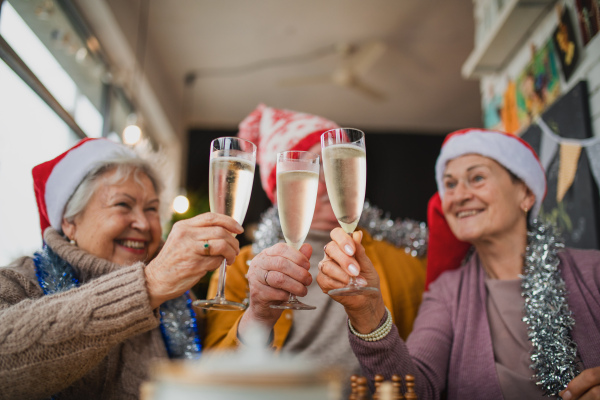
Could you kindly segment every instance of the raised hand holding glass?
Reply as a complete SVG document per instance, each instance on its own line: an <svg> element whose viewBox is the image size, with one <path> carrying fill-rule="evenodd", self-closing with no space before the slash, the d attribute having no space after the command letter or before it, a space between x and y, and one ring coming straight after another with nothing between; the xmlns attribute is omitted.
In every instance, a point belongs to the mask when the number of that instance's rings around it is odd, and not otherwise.
<svg viewBox="0 0 600 400"><path fill-rule="evenodd" d="M209 199L211 212L224 214L232 217L241 225L245 217L250 199L254 175L256 155L256 146L251 142L233 137L224 137L213 140L211 144L211 150L209 176ZM219 270L219 279L217 293L213 300L195 300L193 305L205 309L230 310L243 310L247 307L240 303L226 300L224 294L227 264L225 259Z"/></svg>
<svg viewBox="0 0 600 400"><path fill-rule="evenodd" d="M319 177L319 156L310 152L298 151L288 151L277 154L277 205L283 234L287 244L297 250L302 246L310 228L315 208ZM269 307L279 309L312 310L317 308L306 304L299 301L291 292L288 301Z"/></svg>
<svg viewBox="0 0 600 400"><path fill-rule="evenodd" d="M321 135L321 142L324 173L328 195L336 218L345 232L350 235L354 232L360 219L364 203L366 184L366 154L364 133L360 130L348 128L331 129ZM367 291L378 291L378 288L358 286L355 277L351 276L346 287L329 291L328 295L343 296L363 294Z"/></svg>

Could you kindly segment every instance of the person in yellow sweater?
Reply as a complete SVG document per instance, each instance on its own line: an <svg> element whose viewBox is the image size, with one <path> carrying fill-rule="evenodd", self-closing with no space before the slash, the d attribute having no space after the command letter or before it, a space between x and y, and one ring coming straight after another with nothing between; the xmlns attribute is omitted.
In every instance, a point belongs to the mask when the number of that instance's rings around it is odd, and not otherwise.
<svg viewBox="0 0 600 400"><path fill-rule="evenodd" d="M246 311L207 311L204 351L232 348L244 343L244 335L251 324L259 323L272 333L271 344L277 351L298 353L317 361L322 365L344 365L349 373L360 373L358 362L351 350L346 332L347 319L343 308L320 289L316 283L319 263L324 257L324 245L330 241L330 231L339 226L331 207L322 175L314 215L310 231L301 249L297 251L284 244L275 205L265 212L255 234L255 244L243 248L233 264L228 266L225 294L229 300L248 303ZM364 236L362 243L381 278L381 292L385 302L402 337L406 338L412 329L425 285L425 255L427 244L427 229L424 223L407 220L390 224L388 219L381 218L381 212L367 202L359 226ZM273 202L276 198L276 182L275 169L277 152L292 150L307 150L320 154L320 135L327 130L339 127L335 123L318 116L287 110L275 109L261 104L240 124L238 136L253 142L258 145L257 162L259 166L262 187ZM286 301L290 292L302 298L303 302L318 307L310 311L277 310L268 306ZM217 274L213 274L208 295L213 298L217 287ZM388 240L375 240L370 232L374 235ZM357 282L367 283L359 274Z"/></svg>

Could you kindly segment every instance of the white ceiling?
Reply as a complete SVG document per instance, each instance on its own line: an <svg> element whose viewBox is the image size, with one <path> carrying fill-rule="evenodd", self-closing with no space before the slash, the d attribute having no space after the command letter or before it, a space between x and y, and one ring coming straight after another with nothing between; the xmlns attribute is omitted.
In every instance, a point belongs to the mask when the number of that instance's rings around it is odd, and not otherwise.
<svg viewBox="0 0 600 400"><path fill-rule="evenodd" d="M323 115L343 125L380 131L444 133L457 128L481 125L481 111L478 81L464 81L459 70L473 48L473 6L470 0L145 0L149 2L148 36L144 69L159 102L176 131L185 131L189 128L234 128L259 103ZM330 84L319 84L296 87L281 86L280 80L332 72L342 61L339 54L332 53L315 60L265 68L235 75L223 76L206 75L207 71L224 73L228 68L239 67L274 58L297 57L330 46L347 43L359 45L372 40L383 41L388 49L363 77L364 83L384 93L385 101L376 101L355 90ZM130 47L135 49L140 11L140 0L103 0ZM91 15L84 9L101 40L117 27L104 22L108 19ZM184 77L191 72L197 73L193 85L185 86Z"/></svg>

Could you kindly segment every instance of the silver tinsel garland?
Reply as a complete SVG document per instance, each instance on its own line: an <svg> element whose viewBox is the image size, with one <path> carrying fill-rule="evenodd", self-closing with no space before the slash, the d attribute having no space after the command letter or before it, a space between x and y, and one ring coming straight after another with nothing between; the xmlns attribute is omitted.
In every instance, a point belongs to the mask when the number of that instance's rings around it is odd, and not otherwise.
<svg viewBox="0 0 600 400"><path fill-rule="evenodd" d="M196 315L191 305L192 301L188 292L183 295L165 302L158 308L161 316L161 324L160 326L170 359L198 359L201 354L201 345L198 333L197 320Z"/></svg>
<svg viewBox="0 0 600 400"><path fill-rule="evenodd" d="M521 284L525 305L523 321L528 324L528 336L533 346L533 352L531 356L532 363L530 367L535 371L533 378L538 386L542 388L547 396L557 396L578 373L576 363L577 345L569 336L574 323L566 298L567 293L564 282L557 267L560 263L557 252L564 247L553 227L535 221L528 233L528 245L526 251L524 273Z"/></svg>
<svg viewBox="0 0 600 400"><path fill-rule="evenodd" d="M255 255L259 254L263 250L268 248L284 240L279 219L277 207L272 206L263 213L260 221L254 234L254 241L252 245L252 250Z"/></svg>
<svg viewBox="0 0 600 400"><path fill-rule="evenodd" d="M362 215L358 225L363 228L376 240L384 240L393 244L397 247L404 248L405 252L414 256L423 256L427 254L428 234L428 229L426 223L408 219L392 221L387 215L382 217L383 212L378 208L366 201L364 205ZM255 254L284 240L276 207L271 207L263 214L260 222L254 234L253 252Z"/></svg>
<svg viewBox="0 0 600 400"><path fill-rule="evenodd" d="M382 216L383 211L366 201L364 205L363 211L359 222L359 226L364 228L375 240L384 240L393 244L397 247L404 248L405 252L415 257L417 256L421 257L427 255L428 235L427 223L409 219L395 220L390 219L388 214Z"/></svg>

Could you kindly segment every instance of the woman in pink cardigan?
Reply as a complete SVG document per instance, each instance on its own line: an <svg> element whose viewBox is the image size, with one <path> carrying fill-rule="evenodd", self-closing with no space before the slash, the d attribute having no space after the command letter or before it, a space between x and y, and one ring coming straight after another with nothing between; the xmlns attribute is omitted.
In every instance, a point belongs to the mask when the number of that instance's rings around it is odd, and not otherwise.
<svg viewBox="0 0 600 400"><path fill-rule="evenodd" d="M375 374L381 374L389 380L392 374L414 374L419 399L528 399L560 396L564 399L600 399L600 251L565 249L551 227L534 221L546 191L545 174L534 151L521 139L504 133L467 128L447 136L436 164L437 193L430 202L430 255L435 253L437 239L445 250L441 256L451 260L454 251L465 249L465 241L473 246L474 252L461 268L443 273L425 293L413 331L405 343L399 336L380 294L334 297L345 307L348 317L350 343L372 385ZM325 293L345 285L354 265L369 286L378 286L379 279L364 251L359 232L350 237L337 227L331 234L333 241L327 244L317 281Z"/></svg>

